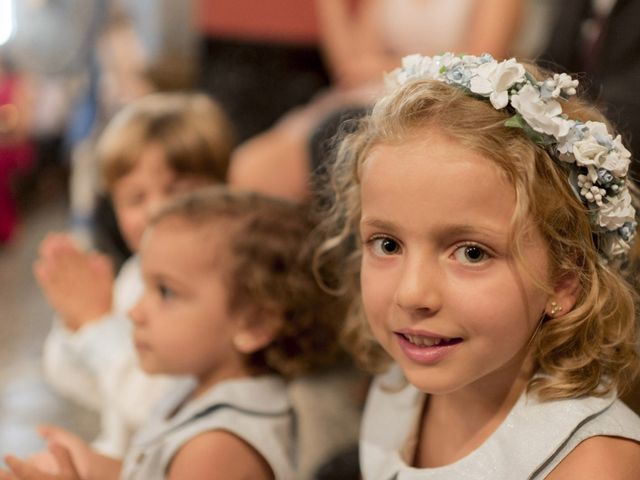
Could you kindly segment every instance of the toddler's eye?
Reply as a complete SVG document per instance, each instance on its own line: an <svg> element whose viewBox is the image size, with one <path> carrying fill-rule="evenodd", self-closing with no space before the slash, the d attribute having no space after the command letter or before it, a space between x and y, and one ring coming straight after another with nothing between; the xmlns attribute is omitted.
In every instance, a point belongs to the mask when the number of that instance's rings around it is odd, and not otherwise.
<svg viewBox="0 0 640 480"><path fill-rule="evenodd" d="M372 249L375 254L381 256L386 256L398 254L400 250L400 244L395 240L389 237L379 237L371 240Z"/></svg>
<svg viewBox="0 0 640 480"><path fill-rule="evenodd" d="M174 291L170 288L163 284L158 284L157 289L161 298L165 299L169 299L175 296L175 295Z"/></svg>
<svg viewBox="0 0 640 480"><path fill-rule="evenodd" d="M454 253L455 258L462 263L472 264L476 264L486 260L489 258L489 255L484 249L477 245L464 245L457 248Z"/></svg>

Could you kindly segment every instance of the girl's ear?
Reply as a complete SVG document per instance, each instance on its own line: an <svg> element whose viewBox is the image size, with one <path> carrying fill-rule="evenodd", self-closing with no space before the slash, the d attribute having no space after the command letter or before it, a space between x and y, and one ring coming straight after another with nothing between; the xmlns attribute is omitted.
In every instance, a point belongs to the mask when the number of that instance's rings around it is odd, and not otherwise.
<svg viewBox="0 0 640 480"><path fill-rule="evenodd" d="M245 316L241 319L236 332L232 340L237 351L245 355L249 355L262 349L269 345L274 339L282 327L283 323L282 313L274 309L263 309L254 314Z"/></svg>
<svg viewBox="0 0 640 480"><path fill-rule="evenodd" d="M577 272L565 272L557 279L554 288L554 293L549 300L546 310L549 315L553 317L559 314L568 312L572 310L577 300L579 294L580 284L579 277Z"/></svg>

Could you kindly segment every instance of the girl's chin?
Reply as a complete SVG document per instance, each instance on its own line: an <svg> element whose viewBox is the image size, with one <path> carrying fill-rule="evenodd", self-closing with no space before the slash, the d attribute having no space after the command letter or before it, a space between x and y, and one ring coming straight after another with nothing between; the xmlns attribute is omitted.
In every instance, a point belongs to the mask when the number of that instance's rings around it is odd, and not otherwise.
<svg viewBox="0 0 640 480"><path fill-rule="evenodd" d="M400 364L406 379L411 385L425 394L434 395L445 395L453 393L463 388L464 385L459 378L453 378L452 375L440 375L434 372L426 372L419 369L408 368L404 365Z"/></svg>

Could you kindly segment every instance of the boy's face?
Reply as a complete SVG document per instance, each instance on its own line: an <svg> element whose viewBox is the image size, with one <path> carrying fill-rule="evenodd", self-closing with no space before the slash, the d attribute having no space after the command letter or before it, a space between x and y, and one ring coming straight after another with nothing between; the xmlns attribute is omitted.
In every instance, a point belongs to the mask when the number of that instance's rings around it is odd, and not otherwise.
<svg viewBox="0 0 640 480"><path fill-rule="evenodd" d="M112 189L111 194L119 227L124 238L130 250L134 252L138 251L143 232L151 215L171 198L175 195L206 184L206 180L199 178L179 177L167 164L162 148L155 145L150 145L143 152L136 166L126 175L116 181Z"/></svg>
<svg viewBox="0 0 640 480"><path fill-rule="evenodd" d="M556 295L551 296L533 280L549 280L549 263L546 245L537 230L530 232L523 246L523 257L530 272L524 273L510 253L509 234L516 201L514 189L491 161L435 131L428 133L428 140L408 141L399 145L379 145L370 154L362 168L362 213L360 229L362 242L361 284L364 309L373 332L379 342L400 366L411 383L427 393L441 394L510 385L525 365L529 341L548 304Z"/></svg>
<svg viewBox="0 0 640 480"><path fill-rule="evenodd" d="M212 231L212 227L195 226L179 218L169 218L162 221L146 234L141 251L141 263L145 289L142 299L131 312L134 329L133 335L141 367L149 373L188 374L196 375L202 383L209 384L244 372L244 358L235 349L233 340L242 325L241 317L230 313L228 309L228 282L225 277L229 260L227 241L222 232Z"/></svg>

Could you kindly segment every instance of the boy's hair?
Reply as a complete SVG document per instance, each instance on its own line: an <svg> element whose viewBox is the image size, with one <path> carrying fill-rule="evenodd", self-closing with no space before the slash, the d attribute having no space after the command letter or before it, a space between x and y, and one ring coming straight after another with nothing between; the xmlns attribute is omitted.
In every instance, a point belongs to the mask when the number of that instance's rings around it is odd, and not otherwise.
<svg viewBox="0 0 640 480"><path fill-rule="evenodd" d="M338 332L346 311L345 303L324 291L315 280L312 265L314 248L309 235L314 226L307 208L282 200L250 192L232 191L222 186L213 186L179 197L164 208L151 220L150 227L170 218L179 218L199 227L211 227L224 232L223 240L227 247L221 252L217 241L210 252L228 258L226 275L229 292L229 309L231 313L247 311L260 321L260 310L275 311L282 315L283 324L270 345L250 357L250 366L254 372L273 370L287 377L330 365L339 355Z"/></svg>
<svg viewBox="0 0 640 480"><path fill-rule="evenodd" d="M488 101L475 98L461 89L434 80L417 80L393 91L377 103L371 115L358 122L355 133L346 136L340 146L332 174L334 201L325 224L329 237L317 251L316 262L321 265L324 259L346 254L349 261L342 263L346 280L339 290L352 301L343 336L344 343L363 364L375 372L385 368L390 359L375 340L364 317L359 291L360 247L353 247L354 238L358 237L360 214L360 172L363 163L373 148L380 144L396 144L418 138L425 129L437 129L468 148L490 159L502 170L516 191L516 205L511 232L512 253L517 262L526 269L525 238L533 225L540 231L548 247L552 279L534 279L551 294L554 281L573 274L579 279L579 293L575 307L570 311L552 318L546 318L531 341L538 370L546 374L533 377L528 387L543 399L575 397L583 395L603 395L614 389L622 390L638 371L634 296L630 287L613 268L600 261L593 238L588 213L569 185L565 171L543 148L538 146L520 129L505 126L505 121L513 114L503 110L496 110ZM598 111L572 96L562 107L571 119L606 121ZM541 78L541 72L529 64L527 68L535 78Z"/></svg>
<svg viewBox="0 0 640 480"><path fill-rule="evenodd" d="M169 167L180 176L193 176L204 177L219 182L225 182L230 155L234 144L231 126L222 109L207 95L199 93L153 93L140 98L123 108L109 123L99 139L97 150L103 178L108 190L111 190L117 181L132 171L144 150L151 146L159 146L165 156Z"/></svg>

